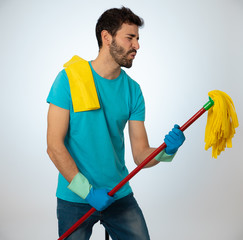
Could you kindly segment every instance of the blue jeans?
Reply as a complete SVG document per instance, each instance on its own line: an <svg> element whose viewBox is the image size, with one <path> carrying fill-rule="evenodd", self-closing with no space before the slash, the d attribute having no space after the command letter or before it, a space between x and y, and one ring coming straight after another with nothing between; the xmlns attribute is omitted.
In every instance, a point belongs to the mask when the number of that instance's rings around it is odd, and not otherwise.
<svg viewBox="0 0 243 240"><path fill-rule="evenodd" d="M92 229L93 225L99 221L105 228L113 240L148 240L150 239L147 227L142 212L135 199L132 193L127 196L123 198L116 201L106 209L101 212L97 211L90 216L87 220L80 225L78 229L73 232L66 240L89 240L92 233ZM65 232L75 223L87 212L90 210L91 206L87 204L69 202L57 198L57 213L59 232L59 237Z"/></svg>

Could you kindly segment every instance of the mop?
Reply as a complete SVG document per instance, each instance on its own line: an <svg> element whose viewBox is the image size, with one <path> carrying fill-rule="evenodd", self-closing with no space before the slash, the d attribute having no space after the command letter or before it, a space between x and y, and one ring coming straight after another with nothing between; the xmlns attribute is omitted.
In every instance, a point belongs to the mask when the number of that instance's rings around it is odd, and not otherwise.
<svg viewBox="0 0 243 240"><path fill-rule="evenodd" d="M209 92L209 96L213 99L214 103L214 107L209 109L208 114L207 123L205 131L205 151L212 147L212 157L216 158L226 147L231 148L232 146L232 139L235 133L235 128L239 126L234 104L231 98L227 94L223 92L218 90L213 91Z"/></svg>
<svg viewBox="0 0 243 240"><path fill-rule="evenodd" d="M216 158L227 146L228 148L232 147L232 139L235 133L235 129L239 126L234 104L231 98L227 94L223 92L218 90L213 91L209 92L209 101L194 115L183 125L180 128L181 131L184 131L194 122L208 110L208 116L207 123L205 131L205 149L207 150L212 146L212 157ZM139 165L130 173L116 186L107 194L111 197L134 176L146 165L163 150L166 148L166 144L164 143L153 152ZM76 230L83 222L93 214L97 210L94 208L92 208L82 217L57 240L62 240L69 236L72 232Z"/></svg>

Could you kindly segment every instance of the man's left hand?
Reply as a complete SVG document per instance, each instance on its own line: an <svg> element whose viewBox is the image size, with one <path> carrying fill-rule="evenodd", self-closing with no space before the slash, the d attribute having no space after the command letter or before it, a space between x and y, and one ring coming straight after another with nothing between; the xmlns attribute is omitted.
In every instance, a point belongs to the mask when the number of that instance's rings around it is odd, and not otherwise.
<svg viewBox="0 0 243 240"><path fill-rule="evenodd" d="M167 147L165 148L165 152L170 155L171 155L175 154L180 146L184 143L185 139L184 133L181 131L179 125L175 124L173 129L169 133L169 134L165 136L164 142L165 142Z"/></svg>

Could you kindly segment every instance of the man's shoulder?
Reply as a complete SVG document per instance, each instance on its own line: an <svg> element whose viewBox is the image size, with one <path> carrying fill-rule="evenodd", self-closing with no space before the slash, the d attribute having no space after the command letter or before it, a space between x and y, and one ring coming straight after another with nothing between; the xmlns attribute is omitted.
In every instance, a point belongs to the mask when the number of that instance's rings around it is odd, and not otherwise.
<svg viewBox="0 0 243 240"><path fill-rule="evenodd" d="M139 83L127 74L126 71L122 70L124 75L124 78L126 78L129 84L130 85L136 87L140 87Z"/></svg>

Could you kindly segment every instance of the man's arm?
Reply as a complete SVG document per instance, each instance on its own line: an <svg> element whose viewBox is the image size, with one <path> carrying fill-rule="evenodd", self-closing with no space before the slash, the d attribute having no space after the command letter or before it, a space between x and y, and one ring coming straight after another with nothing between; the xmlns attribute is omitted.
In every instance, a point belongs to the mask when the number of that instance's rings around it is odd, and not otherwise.
<svg viewBox="0 0 243 240"><path fill-rule="evenodd" d="M72 180L79 171L74 161L66 148L64 144L64 140L68 129L69 123L69 110L64 109L50 103L49 107L48 116L47 139L47 152L50 158L56 167L63 176L70 183Z"/></svg>
<svg viewBox="0 0 243 240"><path fill-rule="evenodd" d="M148 139L145 127L143 121L136 121L130 120L128 124L129 124L129 133L132 151L133 157L136 164L138 165L148 157L156 148L151 148L149 145ZM159 163L159 162L154 159L153 159L144 167L151 167Z"/></svg>
<svg viewBox="0 0 243 240"><path fill-rule="evenodd" d="M79 196L84 199L92 206L101 212L116 200L107 194L109 191L106 189L94 189L85 176L80 173L75 162L66 148L64 144L64 140L69 126L69 110L64 109L54 105L50 103L48 114L47 144L47 152L50 158L53 162L56 167L63 176L69 183L68 188Z"/></svg>
<svg viewBox="0 0 243 240"><path fill-rule="evenodd" d="M148 141L147 134L145 129L144 122L140 121L129 121L129 132L132 150L133 155L135 163L138 165L148 157L155 149L150 147ZM166 146L166 148L162 151L144 167L150 167L156 165L159 161L166 162L171 162L174 157L178 149L183 143L185 141L185 137L183 132L180 129L179 125L176 124L172 130L166 135L164 139Z"/></svg>

